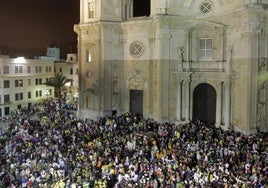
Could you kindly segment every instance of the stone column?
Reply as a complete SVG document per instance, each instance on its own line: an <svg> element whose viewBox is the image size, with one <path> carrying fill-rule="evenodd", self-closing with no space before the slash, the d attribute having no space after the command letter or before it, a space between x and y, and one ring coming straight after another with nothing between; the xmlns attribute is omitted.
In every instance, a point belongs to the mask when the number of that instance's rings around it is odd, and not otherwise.
<svg viewBox="0 0 268 188"><path fill-rule="evenodd" d="M224 99L225 97L224 104L224 125L226 129L228 129L230 122L230 83L228 82L224 82Z"/></svg>
<svg viewBox="0 0 268 188"><path fill-rule="evenodd" d="M218 87L221 88L217 90L217 94L216 105L216 124L217 126L221 125L222 113L222 88L220 84Z"/></svg>
<svg viewBox="0 0 268 188"><path fill-rule="evenodd" d="M188 121L190 119L189 114L190 116L189 111L189 89L190 91L189 83L191 83L187 80L184 81L185 96L185 108L184 106L185 112L185 120Z"/></svg>
<svg viewBox="0 0 268 188"><path fill-rule="evenodd" d="M179 80L178 83L178 89L177 93L178 91L177 96L177 109L176 116L177 120L178 120L180 121L182 117L181 116L182 103L181 98L182 98L181 95L182 87L181 89L182 84L181 86L181 80Z"/></svg>
<svg viewBox="0 0 268 188"><path fill-rule="evenodd" d="M185 61L188 62L190 61L191 57L190 58L191 54L191 30L189 29L185 29L185 36L187 41L186 42L186 50Z"/></svg>

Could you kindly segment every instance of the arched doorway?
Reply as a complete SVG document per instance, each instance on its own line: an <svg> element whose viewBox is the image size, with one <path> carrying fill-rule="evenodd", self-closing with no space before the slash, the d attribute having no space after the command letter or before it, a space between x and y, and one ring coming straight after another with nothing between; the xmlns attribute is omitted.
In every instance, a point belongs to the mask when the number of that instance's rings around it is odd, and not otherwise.
<svg viewBox="0 0 268 188"><path fill-rule="evenodd" d="M197 120L197 119L209 122L210 123L215 124L216 120L216 91L213 86L210 85L205 83L201 83L203 84L199 84L194 90L193 95L193 120Z"/></svg>

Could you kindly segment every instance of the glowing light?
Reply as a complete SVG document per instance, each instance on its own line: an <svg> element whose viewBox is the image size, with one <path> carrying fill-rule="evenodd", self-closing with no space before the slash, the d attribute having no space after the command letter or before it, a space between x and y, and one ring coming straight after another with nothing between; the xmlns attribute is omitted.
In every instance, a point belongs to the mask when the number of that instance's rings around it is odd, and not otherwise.
<svg viewBox="0 0 268 188"><path fill-rule="evenodd" d="M27 60L23 57L18 57L15 59L15 63L25 63L26 61Z"/></svg>
<svg viewBox="0 0 268 188"><path fill-rule="evenodd" d="M71 82L69 82L65 83L66 88L67 87L70 87L71 86Z"/></svg>

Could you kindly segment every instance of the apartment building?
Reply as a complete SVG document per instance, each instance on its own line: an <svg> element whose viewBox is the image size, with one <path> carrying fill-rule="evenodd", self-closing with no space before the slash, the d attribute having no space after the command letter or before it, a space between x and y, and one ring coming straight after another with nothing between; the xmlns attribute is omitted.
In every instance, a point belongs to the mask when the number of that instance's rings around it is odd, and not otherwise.
<svg viewBox="0 0 268 188"><path fill-rule="evenodd" d="M14 58L10 58L7 56L2 56L0 59L0 117L9 116L23 108L29 108L32 104L42 100L49 97L54 97L54 88L46 86L44 83L50 78L54 76L54 63L53 61L33 59L26 59L22 57Z"/></svg>

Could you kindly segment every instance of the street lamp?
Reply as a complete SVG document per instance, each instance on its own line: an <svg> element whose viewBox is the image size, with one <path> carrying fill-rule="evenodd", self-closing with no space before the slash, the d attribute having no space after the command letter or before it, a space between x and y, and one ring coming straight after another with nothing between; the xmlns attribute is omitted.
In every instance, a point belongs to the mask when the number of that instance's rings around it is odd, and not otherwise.
<svg viewBox="0 0 268 188"><path fill-rule="evenodd" d="M79 96L78 92L76 92L74 96L74 99L76 103Z"/></svg>
<svg viewBox="0 0 268 188"><path fill-rule="evenodd" d="M50 94L49 90L47 88L45 92L46 97L48 97Z"/></svg>

